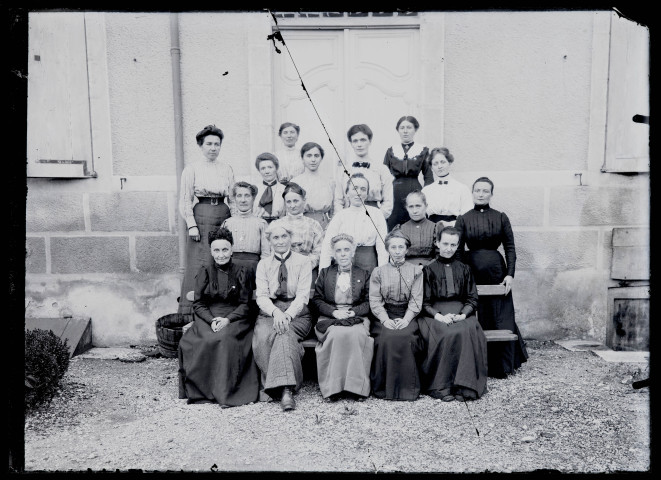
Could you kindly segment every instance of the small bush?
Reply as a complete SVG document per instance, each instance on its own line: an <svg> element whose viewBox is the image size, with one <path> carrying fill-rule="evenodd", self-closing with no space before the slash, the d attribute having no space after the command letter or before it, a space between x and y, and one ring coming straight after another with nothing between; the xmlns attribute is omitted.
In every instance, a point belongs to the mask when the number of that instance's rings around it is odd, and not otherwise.
<svg viewBox="0 0 661 480"><path fill-rule="evenodd" d="M58 390L60 381L68 369L69 363L69 355L66 338L64 342L50 330L34 329L25 331L25 405L26 411L32 410L38 406L51 400Z"/></svg>

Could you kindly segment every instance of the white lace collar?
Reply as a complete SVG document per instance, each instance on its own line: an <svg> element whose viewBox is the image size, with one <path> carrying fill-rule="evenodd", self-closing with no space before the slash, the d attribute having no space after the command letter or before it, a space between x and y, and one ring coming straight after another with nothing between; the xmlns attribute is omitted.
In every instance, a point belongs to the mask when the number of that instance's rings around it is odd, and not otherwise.
<svg viewBox="0 0 661 480"><path fill-rule="evenodd" d="M401 143L395 144L391 146L392 150L395 157L402 160L406 154L410 158L418 156L424 150L425 146L419 143L414 142L412 147L409 149L408 153L405 153Z"/></svg>

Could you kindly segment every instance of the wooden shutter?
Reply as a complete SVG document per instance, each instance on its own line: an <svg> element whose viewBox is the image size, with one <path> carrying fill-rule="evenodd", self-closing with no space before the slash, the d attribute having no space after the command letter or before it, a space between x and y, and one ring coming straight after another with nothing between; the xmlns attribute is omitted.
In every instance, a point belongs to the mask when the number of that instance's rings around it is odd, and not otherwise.
<svg viewBox="0 0 661 480"><path fill-rule="evenodd" d="M29 17L28 68L27 177L86 177L95 176L93 166L86 43L85 14L81 12L30 12Z"/></svg>
<svg viewBox="0 0 661 480"><path fill-rule="evenodd" d="M645 27L620 16L616 13L612 13L611 24L607 120L605 161L601 171L610 172L649 172L649 124L634 121L634 116L650 117L649 95L649 30Z"/></svg>

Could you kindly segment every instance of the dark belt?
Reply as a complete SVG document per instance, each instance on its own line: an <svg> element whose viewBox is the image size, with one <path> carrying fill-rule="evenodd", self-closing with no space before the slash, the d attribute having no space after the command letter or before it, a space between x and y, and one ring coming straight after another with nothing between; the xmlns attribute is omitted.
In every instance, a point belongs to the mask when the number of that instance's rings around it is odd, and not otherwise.
<svg viewBox="0 0 661 480"><path fill-rule="evenodd" d="M198 197L199 204L200 203L205 204L218 205L222 203L224 203L224 196L219 196L221 197Z"/></svg>
<svg viewBox="0 0 661 480"><path fill-rule="evenodd" d="M290 298L285 295L281 294L280 295L276 295L276 299L278 300L287 302L292 301L296 298L294 297Z"/></svg>
<svg viewBox="0 0 661 480"><path fill-rule="evenodd" d="M432 214L428 216L429 220L434 222L445 221L453 221L457 219L457 215L444 215Z"/></svg>

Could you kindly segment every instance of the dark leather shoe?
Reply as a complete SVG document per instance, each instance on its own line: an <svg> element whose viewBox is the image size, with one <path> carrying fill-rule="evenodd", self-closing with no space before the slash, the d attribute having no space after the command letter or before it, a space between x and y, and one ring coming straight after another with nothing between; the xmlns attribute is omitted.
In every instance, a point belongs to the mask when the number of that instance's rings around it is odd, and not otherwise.
<svg viewBox="0 0 661 480"><path fill-rule="evenodd" d="M455 400L455 396L453 395L446 395L441 398L441 400L444 402L454 401Z"/></svg>
<svg viewBox="0 0 661 480"><path fill-rule="evenodd" d="M283 391L280 403L283 411L295 410L296 406L291 388L285 387Z"/></svg>

